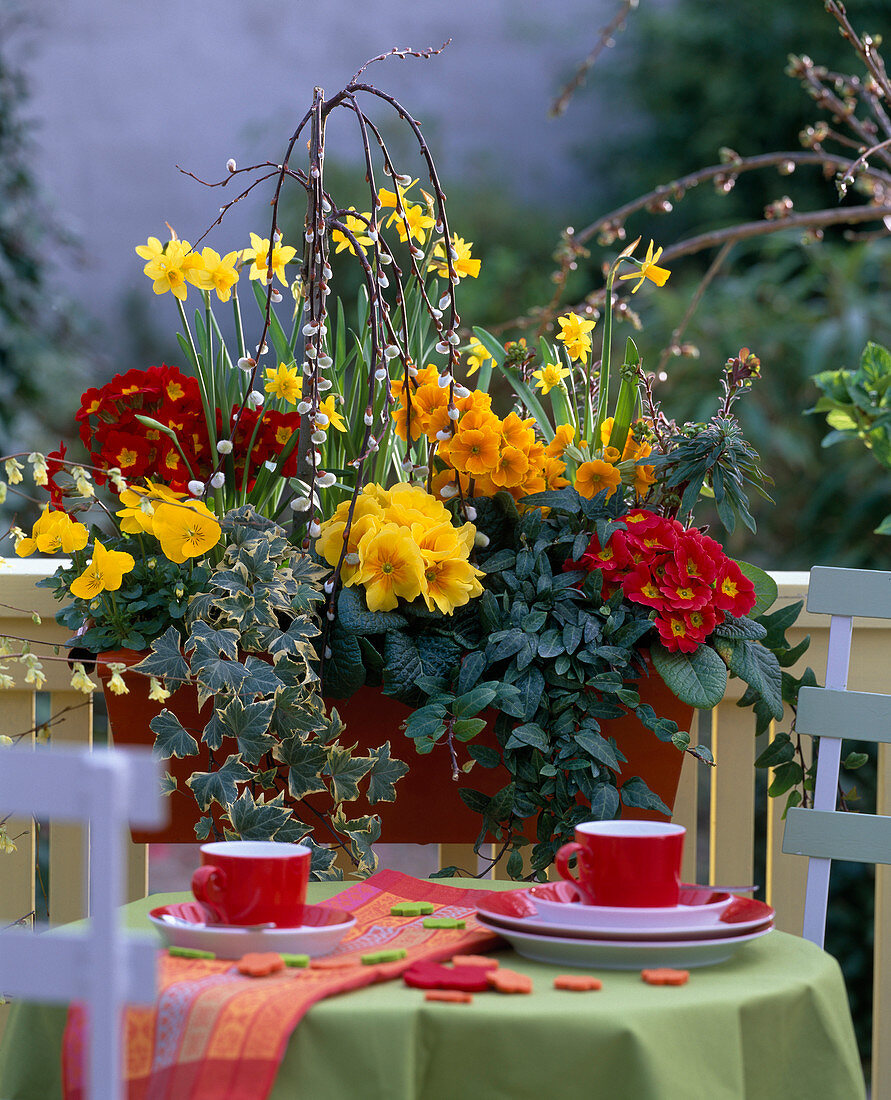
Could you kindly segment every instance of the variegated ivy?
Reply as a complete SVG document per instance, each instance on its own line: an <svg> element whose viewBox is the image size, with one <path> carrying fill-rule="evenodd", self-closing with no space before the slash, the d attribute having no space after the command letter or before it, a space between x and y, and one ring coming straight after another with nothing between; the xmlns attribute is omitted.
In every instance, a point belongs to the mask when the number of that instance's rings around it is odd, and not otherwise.
<svg viewBox="0 0 891 1100"><path fill-rule="evenodd" d="M394 783L408 770L404 763L390 758L389 742L361 757L339 743L344 727L335 710L328 714L320 693L313 640L319 633L313 608L322 598L321 584L327 570L293 547L282 529L249 506L231 511L222 522L227 549L201 592L189 602L184 639L174 626L152 643L150 654L133 669L156 678L170 691L185 683L195 686L200 706L212 701L212 714L203 729L186 729L173 711L165 709L151 721L156 752L163 760L198 755L200 741L208 747L211 764L209 771L194 771L187 784L204 815L196 827L196 838L221 837L301 842L313 849L312 874L317 880L342 876L334 864L337 847L347 848L359 873L371 873L377 864L372 845L380 833L379 819L370 815L350 819L345 804L357 797L362 783L370 803L395 799ZM313 811L302 800L315 795ZM326 804L330 810L320 815L317 806ZM176 782L168 776L169 791Z"/></svg>

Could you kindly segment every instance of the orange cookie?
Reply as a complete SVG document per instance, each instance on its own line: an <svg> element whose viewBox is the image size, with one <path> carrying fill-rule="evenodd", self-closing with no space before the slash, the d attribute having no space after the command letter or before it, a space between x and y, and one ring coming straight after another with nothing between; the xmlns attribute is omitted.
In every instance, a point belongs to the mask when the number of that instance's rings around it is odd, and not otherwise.
<svg viewBox="0 0 891 1100"><path fill-rule="evenodd" d="M670 985L677 986L685 984L689 978L689 971L666 968L657 968L653 969L646 969L641 971L641 976L644 982L653 985Z"/></svg>
<svg viewBox="0 0 891 1100"><path fill-rule="evenodd" d="M601 980L587 975L569 974L563 974L555 977L554 982L554 988L559 990L576 991L594 991L602 989L602 984Z"/></svg>
<svg viewBox="0 0 891 1100"><path fill-rule="evenodd" d="M441 989L425 991L425 1001L434 1001L469 1004L473 1002L473 995L469 993L457 990Z"/></svg>
<svg viewBox="0 0 891 1100"><path fill-rule="evenodd" d="M244 954L238 961L236 965L239 972L244 975L254 977L260 977L275 973L285 968L285 963L280 954L271 952L261 953L257 952Z"/></svg>
<svg viewBox="0 0 891 1100"><path fill-rule="evenodd" d="M488 983L490 987L501 993L512 994L530 994L533 989L532 980L528 976L515 971L503 968L488 972Z"/></svg>
<svg viewBox="0 0 891 1100"><path fill-rule="evenodd" d="M487 970L493 970L498 969L499 965L498 960L489 956L481 955L454 955L451 960L454 966L474 966L481 967Z"/></svg>

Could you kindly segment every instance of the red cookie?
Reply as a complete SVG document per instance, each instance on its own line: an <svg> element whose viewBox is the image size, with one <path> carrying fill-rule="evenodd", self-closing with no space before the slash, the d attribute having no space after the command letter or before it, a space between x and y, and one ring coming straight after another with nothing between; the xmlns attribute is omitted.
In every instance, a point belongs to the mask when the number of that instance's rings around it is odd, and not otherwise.
<svg viewBox="0 0 891 1100"><path fill-rule="evenodd" d="M594 991L602 989L602 980L585 975L571 974L558 975L554 979L554 988L559 990L576 991Z"/></svg>
<svg viewBox="0 0 891 1100"><path fill-rule="evenodd" d="M282 970L286 967L281 955L271 952L262 953L257 952L244 954L238 961L236 965L239 972L244 975L254 977L262 977Z"/></svg>
<svg viewBox="0 0 891 1100"><path fill-rule="evenodd" d="M403 979L406 984L415 988L457 990L468 992L480 992L488 989L487 971L478 966L447 967L437 963L417 961L404 971Z"/></svg>
<svg viewBox="0 0 891 1100"><path fill-rule="evenodd" d="M689 971L666 968L655 968L641 970L641 976L644 982L653 985L668 985L679 986L685 984L689 978Z"/></svg>
<svg viewBox="0 0 891 1100"><path fill-rule="evenodd" d="M448 989L436 989L425 992L425 1001L431 1001L460 1003L464 1003L468 1004L473 1002L473 998L472 994L463 991Z"/></svg>
<svg viewBox="0 0 891 1100"><path fill-rule="evenodd" d="M489 986L499 992L507 994L531 994L533 987L532 979L525 975L515 971L499 967L499 970L487 972Z"/></svg>

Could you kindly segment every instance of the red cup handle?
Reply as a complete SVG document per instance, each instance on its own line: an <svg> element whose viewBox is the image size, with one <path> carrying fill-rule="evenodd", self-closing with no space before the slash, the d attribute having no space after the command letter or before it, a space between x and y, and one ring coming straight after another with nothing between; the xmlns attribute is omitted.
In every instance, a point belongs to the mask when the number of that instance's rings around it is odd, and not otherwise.
<svg viewBox="0 0 891 1100"><path fill-rule="evenodd" d="M218 905L223 899L223 894L225 889L226 877L222 869L210 864L200 866L193 874L191 881L192 892L198 901L212 905Z"/></svg>
<svg viewBox="0 0 891 1100"><path fill-rule="evenodd" d="M562 846L556 853L556 868L559 875L564 879L579 887L579 881L571 872L568 865L570 859L583 849L579 843L573 841Z"/></svg>

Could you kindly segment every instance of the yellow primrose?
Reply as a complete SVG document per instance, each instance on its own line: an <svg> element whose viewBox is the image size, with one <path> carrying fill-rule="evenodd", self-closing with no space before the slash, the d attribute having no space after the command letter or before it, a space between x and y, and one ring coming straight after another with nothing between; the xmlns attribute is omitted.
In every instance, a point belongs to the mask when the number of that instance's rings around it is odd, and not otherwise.
<svg viewBox="0 0 891 1100"><path fill-rule="evenodd" d="M149 237L146 245L136 247L135 250L139 256L147 261L143 269L146 276L153 280L153 292L159 295L169 291L180 300L185 300L187 293L186 281L203 263L201 255L191 250L191 245L186 241L173 239L163 245L157 237Z"/></svg>
<svg viewBox="0 0 891 1100"><path fill-rule="evenodd" d="M589 333L595 326L596 322L592 320L586 320L573 312L571 312L565 316L557 319L561 329L556 338L563 343L570 358L586 363L592 346L592 341Z"/></svg>
<svg viewBox="0 0 891 1100"><path fill-rule="evenodd" d="M106 591L115 591L120 588L123 576L135 567L135 560L128 552L107 550L101 542L97 540L94 545L93 558L83 573L70 586L71 594L76 598L90 600Z"/></svg>
<svg viewBox="0 0 891 1100"><path fill-rule="evenodd" d="M551 389L563 385L563 379L570 375L571 371L556 364L546 363L538 370L532 372L532 377L538 380L534 383L545 395L549 393Z"/></svg>
<svg viewBox="0 0 891 1100"><path fill-rule="evenodd" d="M289 404L296 405L302 398L302 378L295 363L288 365L281 361L278 368L266 368L264 390Z"/></svg>
<svg viewBox="0 0 891 1100"><path fill-rule="evenodd" d="M413 523L420 523L427 526L451 521L451 516L441 503L432 496L421 486L403 482L393 485L389 491L389 503L385 510L385 520L409 526Z"/></svg>
<svg viewBox="0 0 891 1100"><path fill-rule="evenodd" d="M241 256L243 260L251 259L253 261L249 270L249 280L259 280L264 286L268 283L270 263L270 239L262 239L256 233L250 232L251 247L242 251ZM283 285L287 285L287 280L285 276L285 265L291 261L296 255L296 249L290 246L284 246L277 242L272 249L271 259L272 275L277 278Z"/></svg>
<svg viewBox="0 0 891 1100"><path fill-rule="evenodd" d="M371 239L368 235L368 221L371 215L366 214L361 217L354 216L358 213L352 205L349 209L354 214L346 214L342 219L342 223L345 229L351 233L360 247L365 248L373 244ZM331 234L331 240L336 243L335 254L347 248L352 254L356 255L356 250L352 242L341 229L334 228Z"/></svg>
<svg viewBox="0 0 891 1100"><path fill-rule="evenodd" d="M568 424L564 424L556 426L554 438L546 447L546 455L558 457L562 456L567 446L571 445L575 436L575 426Z"/></svg>
<svg viewBox="0 0 891 1100"><path fill-rule="evenodd" d="M424 553L424 572L425 586L421 592L429 610L438 609L441 613L451 615L456 607L465 605L470 599L483 594L483 588L479 580L484 574L465 560L432 558Z"/></svg>
<svg viewBox="0 0 891 1100"><path fill-rule="evenodd" d="M237 250L230 252L223 258L213 248L205 247L202 251L202 267L190 270L187 274L188 280L203 291L216 291L219 301L228 302L231 297L232 289L239 277L236 267L239 258Z"/></svg>
<svg viewBox="0 0 891 1100"><path fill-rule="evenodd" d="M579 465L576 475L575 487L581 496L592 499L601 491L607 490L607 500L615 493L621 481L621 475L618 469L609 463L599 459L595 459Z"/></svg>
<svg viewBox="0 0 891 1100"><path fill-rule="evenodd" d="M662 246L654 252L654 243L651 239L644 261L632 261L640 264L638 271L625 274L620 276L620 280L637 279L637 283L632 289L632 293L636 292L640 287L645 279L648 279L661 288L670 276L670 270L656 266L663 251Z"/></svg>
<svg viewBox="0 0 891 1100"><path fill-rule="evenodd" d="M460 278L467 276L475 278L479 276L481 261L471 257L472 242L466 241L454 234L451 240L452 263L456 276ZM436 246L432 257L428 265L428 270L434 270L442 278L449 278L449 268L443 242L439 242Z"/></svg>
<svg viewBox="0 0 891 1100"><path fill-rule="evenodd" d="M177 564L182 564L189 558L200 557L218 543L221 537L221 527L213 514L201 501L190 500L177 503L161 503L155 507L152 529L155 536L159 541L165 557Z"/></svg>
<svg viewBox="0 0 891 1100"><path fill-rule="evenodd" d="M425 584L424 563L420 550L406 529L394 523L382 525L379 530L366 532L359 544L359 568L354 579L365 587L367 605L370 611L385 611L395 609L400 597L410 602L420 595Z"/></svg>

